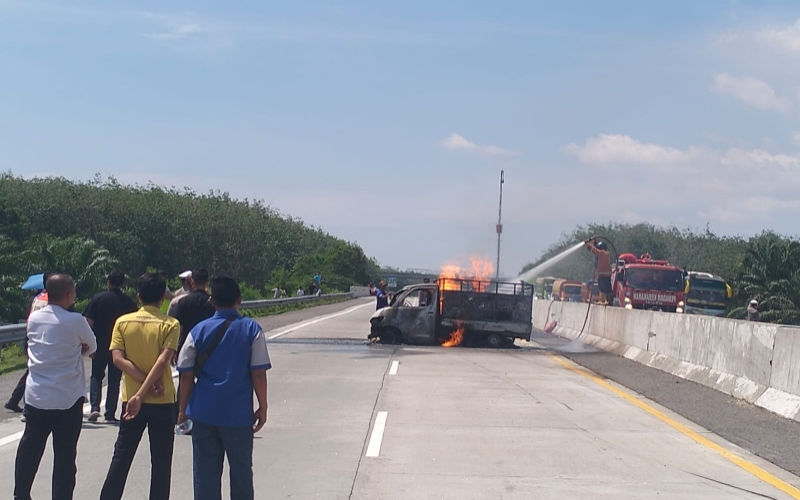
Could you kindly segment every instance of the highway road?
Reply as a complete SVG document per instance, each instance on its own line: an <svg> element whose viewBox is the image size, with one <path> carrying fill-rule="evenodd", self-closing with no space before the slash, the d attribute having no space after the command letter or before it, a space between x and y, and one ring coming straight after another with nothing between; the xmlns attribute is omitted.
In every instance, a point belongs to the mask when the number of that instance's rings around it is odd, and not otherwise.
<svg viewBox="0 0 800 500"><path fill-rule="evenodd" d="M625 499L719 499L800 498L800 479L660 404L576 364L571 357L587 365L600 357L581 361L578 355L563 356L564 341L543 335L514 349L500 350L369 345L365 341L374 301L362 298L329 310L307 312L294 323L264 321L274 366L269 375L269 422L255 442L256 499ZM97 498L111 457L116 427L85 423L79 446L77 500ZM16 418L0 422L0 497L11 498L16 438L23 426ZM172 499L191 499L191 443L189 437L176 437ZM147 440L143 441L128 482L125 499L146 499L149 480ZM52 456L47 451L35 487L35 498L49 498ZM608 359L597 366L610 370ZM633 381L653 376L642 372ZM686 384L681 390L696 390Z"/></svg>

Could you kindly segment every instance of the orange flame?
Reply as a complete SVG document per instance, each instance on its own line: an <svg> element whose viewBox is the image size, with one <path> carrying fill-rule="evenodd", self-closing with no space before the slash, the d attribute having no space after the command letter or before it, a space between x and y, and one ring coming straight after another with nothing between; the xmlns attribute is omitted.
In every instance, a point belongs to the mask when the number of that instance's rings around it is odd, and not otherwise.
<svg viewBox="0 0 800 500"><path fill-rule="evenodd" d="M487 281L490 280L494 272L494 267L491 261L477 257L471 257L470 267L462 267L456 264L448 264L442 267L440 275L441 282L443 290L460 290L463 284L471 287L472 291L484 292L488 285ZM454 281L456 280L463 280L462 282Z"/></svg>
<svg viewBox="0 0 800 500"><path fill-rule="evenodd" d="M459 324L457 330L452 333L449 339L442 344L443 347L454 347L459 345L462 343L464 334L464 329L463 325Z"/></svg>

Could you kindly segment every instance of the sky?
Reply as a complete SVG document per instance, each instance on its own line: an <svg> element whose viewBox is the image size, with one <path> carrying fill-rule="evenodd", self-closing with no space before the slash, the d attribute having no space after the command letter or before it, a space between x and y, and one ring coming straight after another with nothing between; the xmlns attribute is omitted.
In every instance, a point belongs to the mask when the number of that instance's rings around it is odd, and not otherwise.
<svg viewBox="0 0 800 500"><path fill-rule="evenodd" d="M747 236L769 229L797 235L800 179L800 3L793 1L568 0L368 2L364 1L228 2L193 1L135 2L0 0L0 170L30 177L51 175L86 181L99 174L124 182L227 191L236 198L259 199L285 213L359 245L382 264L403 268L434 269L475 256L495 259L500 170L505 172L501 274L512 276L575 225L596 222L648 223Z"/></svg>

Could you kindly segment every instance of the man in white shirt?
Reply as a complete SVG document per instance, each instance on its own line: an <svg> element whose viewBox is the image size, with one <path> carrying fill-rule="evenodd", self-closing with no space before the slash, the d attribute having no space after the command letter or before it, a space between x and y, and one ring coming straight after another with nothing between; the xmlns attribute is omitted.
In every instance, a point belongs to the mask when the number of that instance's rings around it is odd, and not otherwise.
<svg viewBox="0 0 800 500"><path fill-rule="evenodd" d="M29 315L27 326L29 356L28 363L29 373L25 393L26 428L18 446L15 464L15 481L14 498L18 500L30 500L30 493L48 438L52 433L54 458L52 489L52 498L71 500L75 486L77 445L81 430L86 386L83 357L92 355L97 347L94 334L83 316L67 311L75 303L76 293L74 281L69 275L55 274L48 277L46 288L49 305Z"/></svg>
<svg viewBox="0 0 800 500"><path fill-rule="evenodd" d="M297 296L300 297L304 296L306 294L301 286L297 291Z"/></svg>

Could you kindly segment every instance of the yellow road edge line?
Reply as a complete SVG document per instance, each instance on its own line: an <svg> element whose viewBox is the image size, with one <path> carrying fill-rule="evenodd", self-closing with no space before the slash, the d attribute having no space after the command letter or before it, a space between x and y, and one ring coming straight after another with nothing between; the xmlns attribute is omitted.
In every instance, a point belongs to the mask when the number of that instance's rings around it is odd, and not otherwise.
<svg viewBox="0 0 800 500"><path fill-rule="evenodd" d="M660 411L624 391L619 389L586 369L578 367L558 356L551 354L547 354L552 358L568 369L577 374L587 378L653 416L703 446L716 452L721 456L757 478L796 499L800 500L800 490L773 475L757 465L744 459L695 431L676 421Z"/></svg>

